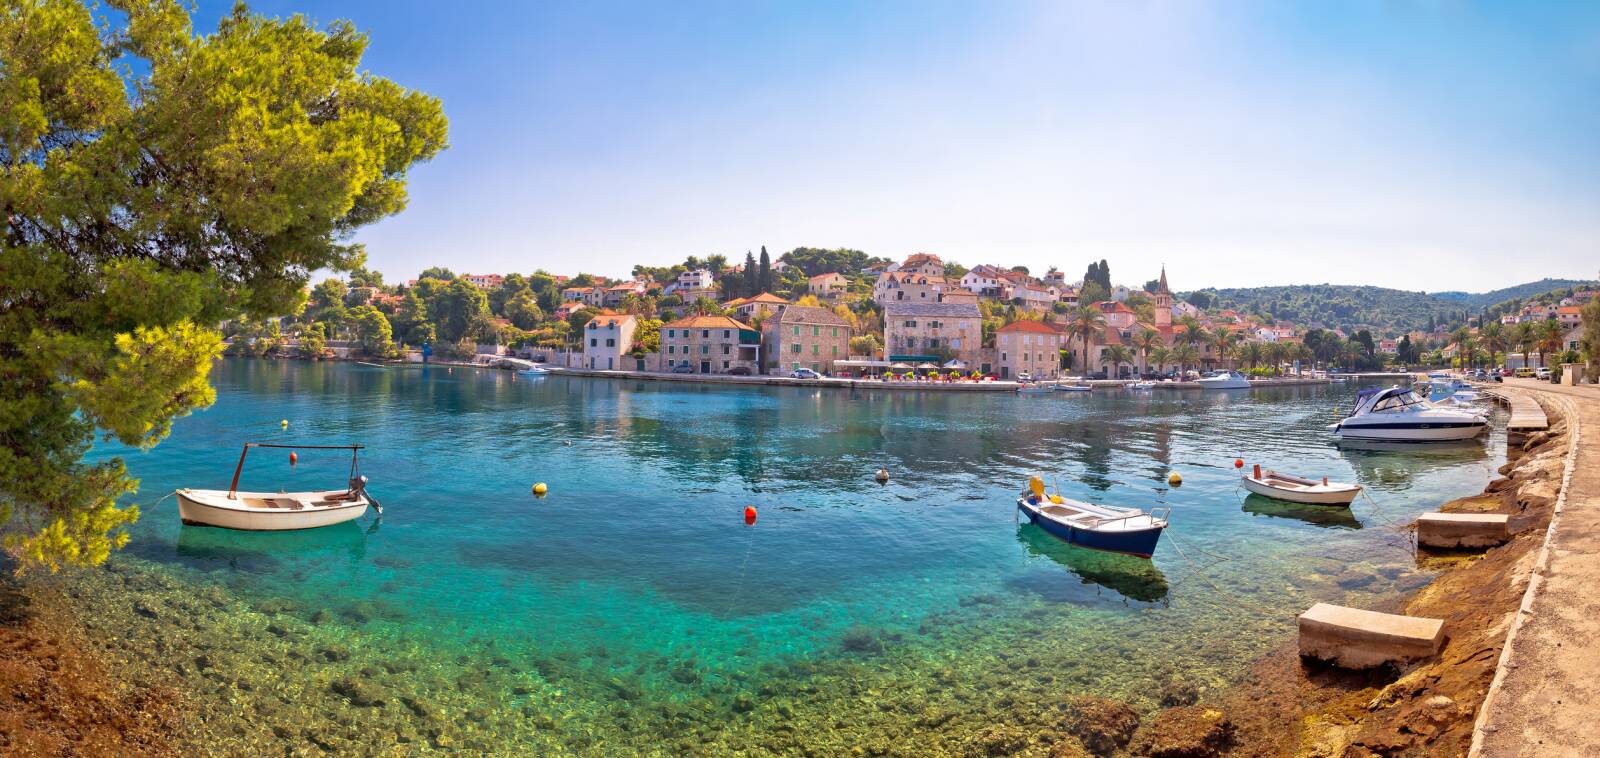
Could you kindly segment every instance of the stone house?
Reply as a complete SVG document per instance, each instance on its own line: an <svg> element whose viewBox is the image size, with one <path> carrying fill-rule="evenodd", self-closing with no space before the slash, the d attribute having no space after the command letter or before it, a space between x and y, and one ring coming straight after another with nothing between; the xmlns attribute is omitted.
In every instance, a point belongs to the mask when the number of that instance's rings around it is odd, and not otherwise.
<svg viewBox="0 0 1600 758"><path fill-rule="evenodd" d="M736 368L745 368L751 373L759 373L761 362L761 334L752 327L728 316L691 316L662 325L660 329L663 370L669 371L681 366L689 366L689 373L706 374L725 374Z"/></svg>
<svg viewBox="0 0 1600 758"><path fill-rule="evenodd" d="M850 330L849 323L827 308L795 305L782 305L762 325L766 374L783 374L798 368L809 368L820 373L832 372L834 360L847 359Z"/></svg>

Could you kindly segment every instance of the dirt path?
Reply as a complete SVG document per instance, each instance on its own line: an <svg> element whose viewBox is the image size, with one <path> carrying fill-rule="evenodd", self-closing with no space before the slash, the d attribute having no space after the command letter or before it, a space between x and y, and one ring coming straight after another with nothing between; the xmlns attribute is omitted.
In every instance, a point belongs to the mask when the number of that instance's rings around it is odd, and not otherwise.
<svg viewBox="0 0 1600 758"><path fill-rule="evenodd" d="M1501 661L1500 670L1481 713L1471 752L1476 756L1591 755L1600 749L1600 591L1600 453L1600 388L1561 386L1523 381L1510 383L1507 390L1532 394L1545 403L1560 404L1577 417L1577 452L1546 550L1536 574L1541 578L1524 602L1520 621Z"/></svg>

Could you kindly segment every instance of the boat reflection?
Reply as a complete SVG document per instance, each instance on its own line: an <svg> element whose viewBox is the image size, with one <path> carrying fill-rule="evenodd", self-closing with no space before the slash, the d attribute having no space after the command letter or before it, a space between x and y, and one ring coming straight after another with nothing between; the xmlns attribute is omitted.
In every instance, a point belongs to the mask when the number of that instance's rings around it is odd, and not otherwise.
<svg viewBox="0 0 1600 758"><path fill-rule="evenodd" d="M1165 598L1169 590L1165 576L1150 559L1084 548L1064 543L1032 524L1021 524L1018 529L1018 539L1029 557L1043 557L1066 568L1081 581L1072 582L1054 572L1044 576L1029 577L1022 581L1026 588L1050 600L1081 603L1124 598L1140 602L1156 602ZM1116 597L1111 597L1104 591L1109 589Z"/></svg>
<svg viewBox="0 0 1600 758"><path fill-rule="evenodd" d="M1357 530L1363 527L1349 507L1342 506L1308 505L1283 501L1252 493L1242 501L1242 510L1253 515L1297 520L1320 527Z"/></svg>
<svg viewBox="0 0 1600 758"><path fill-rule="evenodd" d="M1486 461L1490 455L1485 440L1481 437L1467 440L1432 442L1402 442L1346 439L1336 443L1340 453L1351 465L1358 482L1365 486L1392 489L1398 486L1406 486L1418 476L1433 470Z"/></svg>
<svg viewBox="0 0 1600 758"><path fill-rule="evenodd" d="M283 562L292 560L297 566L355 565L365 557L367 534L354 520L321 528L290 531L243 531L201 526L183 526L179 532L175 552L179 563L203 570L227 570L248 573L267 573L280 568Z"/></svg>

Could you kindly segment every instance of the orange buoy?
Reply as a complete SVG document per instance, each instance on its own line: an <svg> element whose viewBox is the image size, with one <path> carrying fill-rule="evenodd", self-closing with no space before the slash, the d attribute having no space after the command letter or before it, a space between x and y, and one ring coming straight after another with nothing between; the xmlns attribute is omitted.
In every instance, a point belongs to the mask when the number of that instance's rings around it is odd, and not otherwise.
<svg viewBox="0 0 1600 758"><path fill-rule="evenodd" d="M297 464L297 453L292 450L289 454L289 461L292 467Z"/></svg>
<svg viewBox="0 0 1600 758"><path fill-rule="evenodd" d="M755 523L757 516L757 509L753 506L747 506L744 510L744 520L747 525L751 525Z"/></svg>
<svg viewBox="0 0 1600 758"><path fill-rule="evenodd" d="M1237 459L1233 462L1236 469L1242 468L1245 462L1241 459Z"/></svg>
<svg viewBox="0 0 1600 758"><path fill-rule="evenodd" d="M1254 464L1253 469L1253 478L1257 479L1261 479L1261 469L1259 464Z"/></svg>

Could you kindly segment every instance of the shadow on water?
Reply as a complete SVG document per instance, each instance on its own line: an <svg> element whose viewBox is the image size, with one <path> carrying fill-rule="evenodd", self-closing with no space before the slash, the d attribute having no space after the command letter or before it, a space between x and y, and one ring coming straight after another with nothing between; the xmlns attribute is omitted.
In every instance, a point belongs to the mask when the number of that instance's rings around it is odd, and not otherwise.
<svg viewBox="0 0 1600 758"><path fill-rule="evenodd" d="M1084 548L1064 543L1030 523L1018 527L1017 540L1030 558L1044 558L1065 568L1076 577L1077 582L1053 569L1029 571L1008 581L1012 587L1032 592L1047 600L1080 604L1120 602L1124 599L1152 604L1165 598L1169 588L1164 574L1148 559Z"/></svg>
<svg viewBox="0 0 1600 758"><path fill-rule="evenodd" d="M316 529L274 532L251 532L200 526L182 526L172 552L148 557L175 562L199 570L224 570L248 573L270 573L279 569L285 561L303 562L308 560L356 565L365 557L367 536L360 525L352 521Z"/></svg>
<svg viewBox="0 0 1600 758"><path fill-rule="evenodd" d="M1359 530L1362 526L1349 507L1309 505L1283 501L1252 493L1243 500L1242 510L1253 515L1296 520L1324 528Z"/></svg>

